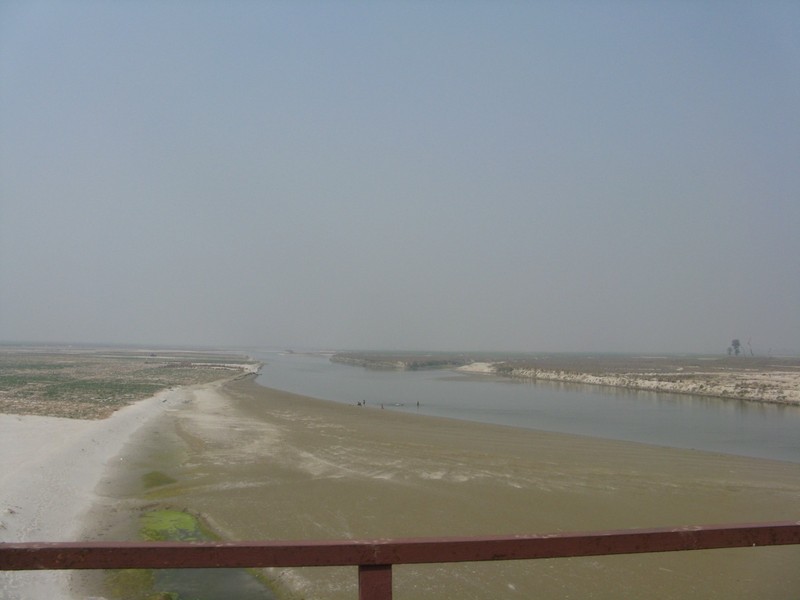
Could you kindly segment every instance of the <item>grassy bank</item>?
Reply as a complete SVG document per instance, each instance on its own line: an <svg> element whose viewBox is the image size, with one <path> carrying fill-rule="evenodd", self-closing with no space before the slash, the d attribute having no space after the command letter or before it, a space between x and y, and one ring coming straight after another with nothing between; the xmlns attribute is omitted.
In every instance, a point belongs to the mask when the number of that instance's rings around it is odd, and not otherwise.
<svg viewBox="0 0 800 600"><path fill-rule="evenodd" d="M163 351L80 348L76 349L29 348L13 346L0 347L0 412L87 419L104 418L123 406L151 396L161 390L177 386L207 383L230 377L242 371L242 365L253 364L247 357L215 352Z"/></svg>

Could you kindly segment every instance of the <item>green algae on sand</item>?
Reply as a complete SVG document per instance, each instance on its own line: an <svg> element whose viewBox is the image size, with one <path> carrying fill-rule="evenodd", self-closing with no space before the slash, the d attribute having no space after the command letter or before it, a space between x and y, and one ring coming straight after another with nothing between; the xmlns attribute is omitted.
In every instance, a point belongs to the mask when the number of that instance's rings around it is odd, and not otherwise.
<svg viewBox="0 0 800 600"><path fill-rule="evenodd" d="M109 595L120 600L222 600L232 596L244 600L272 600L276 597L256 573L243 569L126 569L108 572L106 583ZM186 542L205 541L219 539L202 522L200 518L186 511L169 508L157 508L143 513L139 518L139 536L146 541L175 541Z"/></svg>
<svg viewBox="0 0 800 600"><path fill-rule="evenodd" d="M209 536L204 533L198 519L194 516L186 512L176 510L162 509L147 512L140 517L141 535L146 541L197 541L208 540Z"/></svg>

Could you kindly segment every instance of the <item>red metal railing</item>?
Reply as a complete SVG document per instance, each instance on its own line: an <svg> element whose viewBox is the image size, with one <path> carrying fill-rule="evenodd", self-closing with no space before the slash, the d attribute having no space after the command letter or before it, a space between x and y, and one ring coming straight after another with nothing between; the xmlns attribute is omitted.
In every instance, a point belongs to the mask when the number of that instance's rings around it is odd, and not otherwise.
<svg viewBox="0 0 800 600"><path fill-rule="evenodd" d="M441 563L571 557L800 544L800 521L766 523L555 534L475 537L329 541L219 542L150 542L0 543L0 570L75 569L253 567L358 566L359 600L390 600L392 595L392 564Z"/></svg>

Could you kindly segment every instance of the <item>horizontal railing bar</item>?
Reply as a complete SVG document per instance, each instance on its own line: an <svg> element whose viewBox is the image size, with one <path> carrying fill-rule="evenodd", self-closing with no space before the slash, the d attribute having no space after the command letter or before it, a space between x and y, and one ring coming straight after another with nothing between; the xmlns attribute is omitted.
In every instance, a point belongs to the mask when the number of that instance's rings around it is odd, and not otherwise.
<svg viewBox="0 0 800 600"><path fill-rule="evenodd" d="M53 543L0 543L0 570L73 569L267 567L334 566L442 563L572 557L796 544L800 544L800 521L752 524L720 525L536 535L324 541L219 542L75 542Z"/></svg>

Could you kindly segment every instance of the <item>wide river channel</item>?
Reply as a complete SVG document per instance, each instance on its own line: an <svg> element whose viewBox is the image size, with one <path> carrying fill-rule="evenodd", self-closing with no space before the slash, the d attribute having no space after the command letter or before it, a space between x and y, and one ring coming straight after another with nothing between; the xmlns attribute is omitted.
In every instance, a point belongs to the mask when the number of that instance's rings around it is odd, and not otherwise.
<svg viewBox="0 0 800 600"><path fill-rule="evenodd" d="M264 386L322 399L351 404L365 401L367 408L405 411L427 415L506 425L523 428L575 434L800 463L800 407L767 404L684 395L644 392L589 385L521 381L485 376L466 375L450 370L400 371L378 371L334 363L325 356L261 352L255 356L265 364L257 381Z"/></svg>

